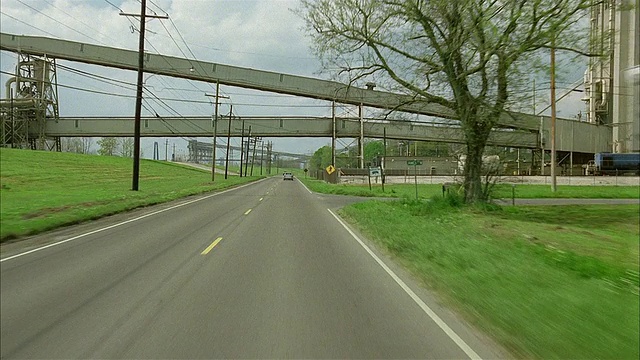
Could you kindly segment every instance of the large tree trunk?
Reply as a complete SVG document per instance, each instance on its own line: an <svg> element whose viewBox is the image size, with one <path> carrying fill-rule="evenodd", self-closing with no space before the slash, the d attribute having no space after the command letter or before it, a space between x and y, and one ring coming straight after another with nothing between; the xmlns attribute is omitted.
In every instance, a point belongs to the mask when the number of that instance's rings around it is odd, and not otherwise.
<svg viewBox="0 0 640 360"><path fill-rule="evenodd" d="M465 171L464 184L464 188L465 202L468 203L481 202L485 200L483 195L482 186L482 158L484 151L484 144L472 143L467 143L467 155L464 166Z"/></svg>
<svg viewBox="0 0 640 360"><path fill-rule="evenodd" d="M467 120L464 124L466 143L466 157L464 167L465 172L464 185L464 194L466 203L482 202L486 201L482 186L483 166L482 160L485 148L491 128L488 123L476 118L474 122Z"/></svg>

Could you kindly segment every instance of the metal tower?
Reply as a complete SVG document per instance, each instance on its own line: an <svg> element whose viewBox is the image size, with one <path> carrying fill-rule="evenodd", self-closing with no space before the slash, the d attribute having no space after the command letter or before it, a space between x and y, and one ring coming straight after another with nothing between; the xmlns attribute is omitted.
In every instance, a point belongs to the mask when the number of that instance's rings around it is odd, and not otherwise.
<svg viewBox="0 0 640 360"><path fill-rule="evenodd" d="M1 137L1 146L6 147L60 151L60 137L50 139L46 137L46 122L51 121L57 121L59 117L58 104L56 66L55 59L50 59L46 57L37 57L32 55L18 54L18 61L15 76L10 78L5 85L7 99L0 99Z"/></svg>
<svg viewBox="0 0 640 360"><path fill-rule="evenodd" d="M640 0L607 0L594 5L591 10L591 53L603 55L596 58L591 58L584 80L587 111L587 122L611 126L613 134L610 151L619 153L640 151L640 112L638 108L640 101Z"/></svg>

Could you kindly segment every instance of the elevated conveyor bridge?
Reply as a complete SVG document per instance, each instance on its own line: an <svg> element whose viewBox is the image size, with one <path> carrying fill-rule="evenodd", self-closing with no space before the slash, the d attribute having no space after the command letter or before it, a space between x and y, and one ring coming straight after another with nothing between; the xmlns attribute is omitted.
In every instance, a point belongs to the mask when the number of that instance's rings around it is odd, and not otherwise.
<svg viewBox="0 0 640 360"><path fill-rule="evenodd" d="M287 74L239 67L162 55L146 53L144 60L144 72L180 78L305 97L388 110L394 110L446 119L455 119L455 114L449 109L439 104L427 103L406 95L355 87L337 82ZM458 127L450 125L397 121L382 121L369 119L301 117L274 117L270 118L244 118L253 125L254 136L277 137L303 137L307 136L328 137L381 138L385 126L388 138L450 142L462 142L462 133ZM0 33L0 50L67 60L128 70L137 70L139 54L135 51L51 38ZM490 137L489 144L494 145L536 149L550 149L548 135L550 127L550 119L517 112L504 113ZM593 153L611 150L612 128L568 119L557 119L557 151ZM48 121L44 129L47 136L133 136L132 118L62 118L58 122ZM213 127L210 117L181 117L177 118L153 118L143 119L142 136L210 136ZM219 134L225 136L225 119L220 119L218 125Z"/></svg>

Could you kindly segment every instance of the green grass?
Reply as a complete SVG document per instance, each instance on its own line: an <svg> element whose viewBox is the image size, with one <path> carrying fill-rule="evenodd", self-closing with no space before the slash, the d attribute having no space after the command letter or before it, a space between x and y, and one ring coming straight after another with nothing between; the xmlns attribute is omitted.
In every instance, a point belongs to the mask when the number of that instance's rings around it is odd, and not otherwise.
<svg viewBox="0 0 640 360"><path fill-rule="evenodd" d="M230 177L225 181L223 176L217 175L215 182L211 182L210 172L163 161L140 160L139 191L131 191L132 181L132 160L127 158L19 150L2 148L0 152L0 242L22 236L41 232L65 225L73 224L140 207L168 201L195 194L226 188L254 180L259 177Z"/></svg>
<svg viewBox="0 0 640 360"><path fill-rule="evenodd" d="M559 185L556 192L552 192L549 185L515 185L515 194L516 198L581 198L604 199L636 199L640 198L640 186L583 186ZM497 184L494 189L493 198L511 198L512 194L512 185L508 184Z"/></svg>
<svg viewBox="0 0 640 360"><path fill-rule="evenodd" d="M640 208L636 206L489 207L485 209L460 207L455 197L442 198L442 186L436 185L418 185L420 199L435 196L433 201L366 202L350 206L341 211L342 215L359 226L368 236L382 245L478 326L494 336L517 356L544 358L638 358L638 248ZM226 188L257 179L232 176L226 181L219 175L212 184L209 172L171 163L145 160L141 162L140 192L131 191L131 159L8 149L0 149L0 242L6 240L100 217L106 215L199 193ZM541 197L638 198L638 187L621 187L561 186L555 195L544 185L516 185L516 196L520 198ZM304 173L296 169L294 174L314 191L347 195L396 197L410 199L415 198L415 187L410 184L385 185L385 193L378 183L371 192L367 185L335 185L304 178ZM511 185L499 185L496 196L511 197Z"/></svg>
<svg viewBox="0 0 640 360"><path fill-rule="evenodd" d="M638 253L640 208L636 205L603 206L523 207L491 207L487 210L450 206L441 197L429 202L404 201L390 202L373 201L352 205L343 209L341 214L360 228L367 236L383 246L453 306L479 327L484 329L518 357L637 359L639 346Z"/></svg>
<svg viewBox="0 0 640 360"><path fill-rule="evenodd" d="M310 190L321 193L356 196L371 197L411 198L415 198L415 186L411 184L386 184L383 192L381 184L372 184L371 191L368 184L331 184L320 180L310 179L303 179L303 182L308 186ZM418 187L418 194L419 198L429 198L435 195L442 194L442 184L420 184Z"/></svg>
<svg viewBox="0 0 640 360"><path fill-rule="evenodd" d="M586 198L601 199L605 198L616 199L640 199L640 187L636 186L575 186L563 185L557 187L557 192L551 192L549 185L533 185L529 184L523 185L518 184L515 188L515 197L523 199L534 198ZM384 193L381 184L373 184L370 191L368 184L330 184L320 180L310 179L303 179L304 183L313 191L330 194L372 197L387 197L416 199L416 189L414 184L386 184ZM442 195L442 184L418 184L418 198L428 199L436 195ZM508 184L497 184L492 196L495 200L501 198L508 199L512 198L512 186Z"/></svg>

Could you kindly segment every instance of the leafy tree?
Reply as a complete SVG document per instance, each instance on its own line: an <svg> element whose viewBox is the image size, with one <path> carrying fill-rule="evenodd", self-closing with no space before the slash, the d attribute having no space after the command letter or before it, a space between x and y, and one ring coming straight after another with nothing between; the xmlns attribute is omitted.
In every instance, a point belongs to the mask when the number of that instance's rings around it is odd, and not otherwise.
<svg viewBox="0 0 640 360"><path fill-rule="evenodd" d="M384 145L383 141L365 141L364 148L364 152L365 164L369 162L373 162L373 159L384 154Z"/></svg>
<svg viewBox="0 0 640 360"><path fill-rule="evenodd" d="M339 69L337 75L361 86L367 81L383 82L387 87L413 95L414 101L438 104L450 109L455 113L465 137L466 150L464 189L466 202L484 201L481 178L482 157L489 134L508 109L516 106L519 95L532 74L545 68L533 66L546 56L554 38L556 48L582 54L587 45L578 43L571 30L594 2L589 0L303 0L299 12L305 19L316 51L327 69Z"/></svg>
<svg viewBox="0 0 640 360"><path fill-rule="evenodd" d="M117 144L118 146L117 139L118 138L108 137L104 137L97 141L98 146L99 144L98 154L101 155L109 156L113 156L116 154Z"/></svg>
<svg viewBox="0 0 640 360"><path fill-rule="evenodd" d="M434 142L421 141L417 143L418 152L418 156L439 157L445 157L449 155L449 148L447 144Z"/></svg>
<svg viewBox="0 0 640 360"><path fill-rule="evenodd" d="M318 149L313 155L311 159L310 163L313 169L323 169L332 163L332 150L330 146L325 146Z"/></svg>

